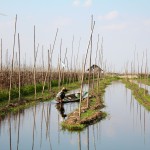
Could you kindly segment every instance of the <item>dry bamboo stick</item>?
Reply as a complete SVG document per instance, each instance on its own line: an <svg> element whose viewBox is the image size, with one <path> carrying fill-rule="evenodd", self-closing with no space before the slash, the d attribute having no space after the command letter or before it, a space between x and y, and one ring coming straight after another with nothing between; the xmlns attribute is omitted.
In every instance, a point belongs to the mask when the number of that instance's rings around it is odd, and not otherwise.
<svg viewBox="0 0 150 150"><path fill-rule="evenodd" d="M52 53L51 44L50 46L50 55L49 53L50 57L49 55L50 59L50 74L49 78L50 82L50 91L51 93L52 83Z"/></svg>
<svg viewBox="0 0 150 150"><path fill-rule="evenodd" d="M142 75L143 65L144 57L144 53L143 51L142 61L141 70L140 82L140 86L141 88L142 80Z"/></svg>
<svg viewBox="0 0 150 150"><path fill-rule="evenodd" d="M14 53L15 45L16 31L17 20L17 16L16 14L15 23L15 28L14 37L13 50L12 62L11 66L10 79L9 92L9 96L8 105L10 103L11 97L12 81L13 70L14 64Z"/></svg>
<svg viewBox="0 0 150 150"><path fill-rule="evenodd" d="M82 74L81 83L80 96L79 109L79 118L81 115L81 107L82 95L83 85L84 77L85 67L87 59L89 49L91 41L91 38L93 34L95 23L95 22L94 20L93 27L92 28L90 37L87 50L86 52L85 61L82 68Z"/></svg>
<svg viewBox="0 0 150 150"><path fill-rule="evenodd" d="M63 84L65 83L65 75L64 77L65 69L65 63L66 65L65 61L66 63L67 51L67 47L66 49L64 59L64 63L62 76Z"/></svg>
<svg viewBox="0 0 150 150"><path fill-rule="evenodd" d="M1 72L3 69L3 65L2 62L3 64L2 57L2 38L1 40Z"/></svg>
<svg viewBox="0 0 150 150"><path fill-rule="evenodd" d="M48 49L48 90L50 90L50 53Z"/></svg>
<svg viewBox="0 0 150 150"><path fill-rule="evenodd" d="M98 64L97 58L99 46L99 35L98 33L98 37L97 46L96 53L95 64ZM99 75L100 71L98 71L97 74L97 94L99 90Z"/></svg>
<svg viewBox="0 0 150 150"><path fill-rule="evenodd" d="M20 102L20 89L21 85L20 76L20 41L19 32L18 35L18 47L19 59L19 95L18 99Z"/></svg>
<svg viewBox="0 0 150 150"><path fill-rule="evenodd" d="M90 50L90 56L89 60L90 58L89 64L89 68L88 81L88 93L89 93L90 89L90 85L91 71L91 64L92 50L92 39L93 39L91 34L91 38L90 41L91 39L90 43L90 47L91 45ZM92 32L93 22L93 14L91 17L91 30ZM87 109L89 106L89 94L88 94L87 101ZM94 69L93 67L93 71L94 73ZM94 84L94 83L93 82L93 84Z"/></svg>
<svg viewBox="0 0 150 150"><path fill-rule="evenodd" d="M58 86L60 90L61 84L61 57L62 45L62 38L60 44L60 49L59 62L59 79Z"/></svg>
<svg viewBox="0 0 150 150"><path fill-rule="evenodd" d="M43 44L42 47L42 84L44 84L44 57L43 50L44 52Z"/></svg>
<svg viewBox="0 0 150 150"><path fill-rule="evenodd" d="M34 82L35 94L34 98L36 101L36 52L35 39L35 25L34 27Z"/></svg>

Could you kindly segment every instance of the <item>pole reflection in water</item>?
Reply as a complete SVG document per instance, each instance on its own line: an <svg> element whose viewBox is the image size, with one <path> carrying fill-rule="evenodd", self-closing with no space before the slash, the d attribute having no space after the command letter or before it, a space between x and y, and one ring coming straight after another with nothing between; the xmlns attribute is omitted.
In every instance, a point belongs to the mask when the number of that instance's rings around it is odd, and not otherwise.
<svg viewBox="0 0 150 150"><path fill-rule="evenodd" d="M11 125L10 116L10 112L8 115L9 127L9 138L10 150L12 150L12 141L11 138L12 140L11 133Z"/></svg>
<svg viewBox="0 0 150 150"><path fill-rule="evenodd" d="M65 104L58 108L62 108L60 112L56 107L58 107L54 101L50 102L44 102L37 105L24 110L15 114L9 114L4 118L0 120L0 149L5 150L17 150L24 150L29 149L40 150L53 149L60 150L64 149L79 150L94 150L98 149L102 150L113 149L117 150L136 149L149 150L150 146L150 130L149 126L150 122L150 113L134 99L131 95L131 91L125 88L123 84L119 82L114 82L113 85L108 86L106 90L104 98L106 107L102 110L108 112L108 117L105 119L93 125L91 125L84 130L80 132L70 132L66 130L62 130L60 123L65 119L64 114L67 115L78 107L78 103L71 103Z"/></svg>
<svg viewBox="0 0 150 150"><path fill-rule="evenodd" d="M94 128L95 126L93 124L93 140L94 146L94 150L96 150L96 146L95 139L95 133Z"/></svg>
<svg viewBox="0 0 150 150"><path fill-rule="evenodd" d="M42 141L43 129L42 131L43 127L43 122L44 110L44 102L42 105L42 110L41 123L41 131L40 144L40 149L42 146Z"/></svg>
<svg viewBox="0 0 150 150"><path fill-rule="evenodd" d="M18 110L18 128L17 141L17 150L19 150L19 139L20 135L19 137L20 133L20 114Z"/></svg>
<svg viewBox="0 0 150 150"><path fill-rule="evenodd" d="M81 150L81 136L79 131L78 134L78 150Z"/></svg>
<svg viewBox="0 0 150 150"><path fill-rule="evenodd" d="M32 150L34 149L34 133L36 129L36 119L35 121L36 117L35 119L36 115L36 105L34 106L33 115L33 128L32 133L33 131L32 138Z"/></svg>
<svg viewBox="0 0 150 150"><path fill-rule="evenodd" d="M89 125L87 128L87 150L89 150Z"/></svg>

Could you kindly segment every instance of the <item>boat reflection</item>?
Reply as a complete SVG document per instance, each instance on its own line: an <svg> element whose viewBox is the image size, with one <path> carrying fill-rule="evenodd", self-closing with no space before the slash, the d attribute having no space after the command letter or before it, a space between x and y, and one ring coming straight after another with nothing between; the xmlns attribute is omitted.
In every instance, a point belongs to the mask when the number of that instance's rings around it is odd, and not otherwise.
<svg viewBox="0 0 150 150"><path fill-rule="evenodd" d="M68 115L65 114L64 104L62 103L57 103L56 106L56 108L59 112L63 119L66 119L64 118Z"/></svg>

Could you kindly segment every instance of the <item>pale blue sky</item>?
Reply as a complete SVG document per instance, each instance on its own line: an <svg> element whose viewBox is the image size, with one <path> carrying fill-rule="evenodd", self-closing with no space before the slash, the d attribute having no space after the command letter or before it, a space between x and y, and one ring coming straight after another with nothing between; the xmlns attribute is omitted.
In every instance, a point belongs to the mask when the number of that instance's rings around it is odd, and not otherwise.
<svg viewBox="0 0 150 150"><path fill-rule="evenodd" d="M68 57L71 56L71 45L73 34L75 38L74 45L74 55L76 55L78 46L78 42L81 36L81 42L79 62L82 62L82 57L86 50L88 42L90 30L90 19L92 14L94 15L94 19L96 22L93 38L93 64L94 61L96 50L97 35L100 34L100 38L104 37L104 58L108 63L111 68L114 68L118 71L122 70L126 62L133 60L134 56L135 46L136 44L136 53L142 57L143 51L148 50L148 55L149 57L150 45L150 1L148 0L78 0L10 0L0 0L0 36L3 40L3 48L4 50L8 49L10 55L12 50L13 44L13 39L14 25L15 15L18 14L17 30L20 34L21 40L22 60L23 60L26 52L27 61L29 62L33 55L33 26L36 25L36 44L44 45L45 58L47 54L47 49L49 49L49 45L53 43L54 37L57 27L59 28L59 32L55 50L54 55L53 63L56 67L57 62L57 58L59 54L59 49L60 39L63 38L63 52L68 47ZM38 60L40 60L41 54L41 47L39 50ZM5 61L5 56L2 60ZM16 50L17 52L17 45Z"/></svg>

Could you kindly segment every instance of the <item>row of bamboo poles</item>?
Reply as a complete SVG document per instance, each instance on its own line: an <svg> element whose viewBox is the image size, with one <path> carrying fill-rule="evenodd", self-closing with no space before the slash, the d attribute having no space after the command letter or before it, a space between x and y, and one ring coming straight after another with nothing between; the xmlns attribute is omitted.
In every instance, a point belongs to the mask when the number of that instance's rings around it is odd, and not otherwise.
<svg viewBox="0 0 150 150"><path fill-rule="evenodd" d="M140 86L139 86L140 88L142 84L142 80L144 80L145 87L145 91L147 90L149 82L150 75L149 74L148 59L148 55L147 50L143 51L141 60L140 59L139 55L140 54L136 53L136 48L134 54L134 59L131 63L127 62L125 66L125 70L126 80L129 80L130 75L133 78L138 78L139 80Z"/></svg>
<svg viewBox="0 0 150 150"><path fill-rule="evenodd" d="M74 50L74 35L72 40L71 61L69 65L69 63L67 55L67 47L65 50L65 55L63 59L62 54L62 40L61 38L58 59L57 69L52 67L54 66L52 65L53 59L53 54L55 47L58 35L58 28L56 31L53 44L49 46L51 47L47 50L47 58L48 62L46 68L45 66L43 50L43 45L42 48L42 63L41 67L37 66L37 56L39 52L39 43L37 46L36 41L36 28L34 25L34 51L33 49L34 57L34 63L32 68L32 65L27 66L26 64L21 64L20 56L22 55L21 52L21 45L19 32L17 35L17 16L16 14L15 21L15 28L13 41L12 58L8 60L8 49L6 52L6 64L3 64L2 58L3 54L3 42L1 38L1 59L0 64L1 62L0 79L0 88L3 89L7 89L9 92L9 96L8 103L10 103L11 99L12 92L12 88L18 88L19 93L18 98L19 101L21 98L20 90L22 86L29 85L34 85L34 90L35 100L37 99L36 94L37 96L37 92L36 87L38 83L42 84L43 88L42 91L42 95L44 94L45 86L48 82L48 88L50 92L52 87L52 82L53 80L57 80L59 89L67 82L68 85L72 82L79 81L81 82L81 90L80 92L82 93L83 87L84 80L88 78L89 92L91 88L94 88L94 83L96 78L97 80L97 90L99 86L100 72L95 73L95 72L91 70L93 43L93 34L95 25L95 21L93 21L93 15L91 18L91 31L87 48L85 55L84 59L83 57L82 69L76 67L80 64L78 64L79 51L80 51L81 38L80 38L77 52L78 51L76 56L73 56ZM98 36L96 54L95 60L95 64L97 64L102 67L103 61L103 38L102 41L101 46L99 46L100 39L99 38L99 34ZM15 54L15 46L18 45L18 50ZM87 74L86 70L86 66L87 67L89 68L89 72ZM66 66L66 68L65 69L62 65L62 61ZM89 107L89 98L88 96L87 107ZM80 103L81 105L82 98L82 94L81 95L80 99ZM73 60L75 61L73 66ZM91 86L91 82L93 86L91 87ZM86 64L89 62L89 65ZM17 42L16 40L17 37ZM16 59L15 57L16 54Z"/></svg>

